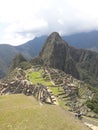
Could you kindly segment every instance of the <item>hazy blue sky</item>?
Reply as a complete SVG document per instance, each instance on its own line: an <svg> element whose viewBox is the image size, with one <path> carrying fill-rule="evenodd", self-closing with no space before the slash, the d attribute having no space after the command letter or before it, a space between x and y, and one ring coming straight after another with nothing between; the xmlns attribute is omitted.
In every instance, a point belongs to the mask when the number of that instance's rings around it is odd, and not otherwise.
<svg viewBox="0 0 98 130"><path fill-rule="evenodd" d="M49 34L54 31L58 31L61 35L66 35L78 32L85 31L98 30L98 0L0 0L0 43L6 43L14 45L18 45L27 41L34 38L35 36L39 36L47 34Z"/></svg>

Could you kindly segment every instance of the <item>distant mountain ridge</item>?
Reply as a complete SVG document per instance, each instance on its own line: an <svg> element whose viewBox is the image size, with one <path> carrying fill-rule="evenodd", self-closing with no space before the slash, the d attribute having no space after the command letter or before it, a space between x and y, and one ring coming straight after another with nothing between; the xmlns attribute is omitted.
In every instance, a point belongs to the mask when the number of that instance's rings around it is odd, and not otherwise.
<svg viewBox="0 0 98 130"><path fill-rule="evenodd" d="M41 49L42 48L45 41L47 37L48 36L40 36L42 37L37 37L32 40L29 41L21 45L15 47L17 50L23 54L25 58L30 59L33 57L37 56L39 53Z"/></svg>
<svg viewBox="0 0 98 130"><path fill-rule="evenodd" d="M9 68L13 58L17 53L20 53L14 48L16 47L9 45L4 45L6 44L2 45L4 44L0 45L0 77L4 77L7 72L8 72L8 68Z"/></svg>
<svg viewBox="0 0 98 130"><path fill-rule="evenodd" d="M21 45L17 46L13 46L6 44L1 44L0 47L0 77L4 77L5 75L8 71L8 69L12 61L12 60L16 55L17 54L22 53L23 56L27 59L31 59L33 57L37 56L39 53L44 44L46 39L47 39L48 36L40 36L42 37L37 37L32 40L29 41ZM88 49L96 51L98 51L98 31L91 31L93 32L83 33L79 33L67 36L63 36L62 38L67 42L68 42L68 44L76 47L77 48L81 48Z"/></svg>
<svg viewBox="0 0 98 130"><path fill-rule="evenodd" d="M12 61L17 54L21 53L25 58L29 60L34 57L38 55L43 45L45 40L46 40L47 37L45 36L41 36L43 37L36 38L27 42L23 44L18 46L14 46L6 44L1 44L0 47L0 78L4 77L7 73Z"/></svg>
<svg viewBox="0 0 98 130"><path fill-rule="evenodd" d="M67 41L69 44L78 48L82 48L87 49L94 51L97 51L98 53L98 31L92 31L90 32L86 32L78 33L67 36L63 36L63 39Z"/></svg>

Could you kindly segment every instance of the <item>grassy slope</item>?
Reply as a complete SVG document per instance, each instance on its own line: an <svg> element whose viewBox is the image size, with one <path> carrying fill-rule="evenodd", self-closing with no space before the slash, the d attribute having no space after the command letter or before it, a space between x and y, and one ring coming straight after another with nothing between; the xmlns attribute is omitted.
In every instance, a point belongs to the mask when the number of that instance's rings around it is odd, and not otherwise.
<svg viewBox="0 0 98 130"><path fill-rule="evenodd" d="M28 97L24 95L19 94L17 95L12 95L0 96L0 130L88 130L80 121L75 119L71 114L65 111L58 106L54 105L49 105L43 104L45 105L40 105L36 100L36 99L32 97Z"/></svg>

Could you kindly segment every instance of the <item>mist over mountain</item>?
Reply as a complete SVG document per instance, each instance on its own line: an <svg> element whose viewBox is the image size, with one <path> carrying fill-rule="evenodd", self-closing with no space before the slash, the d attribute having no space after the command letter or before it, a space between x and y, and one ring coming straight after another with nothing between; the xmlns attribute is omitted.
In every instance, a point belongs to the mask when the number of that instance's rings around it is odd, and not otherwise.
<svg viewBox="0 0 98 130"><path fill-rule="evenodd" d="M5 75L8 71L8 69L12 61L12 60L16 55L17 54L21 53L26 59L30 59L38 55L42 48L48 36L40 36L42 37L37 37L32 40L29 41L21 45L17 46L13 46L6 44L1 44L0 47L0 77L4 77ZM83 33L79 33L67 36L63 36L62 38L70 45L75 46L77 48L81 48L88 49L96 51L98 51L98 31L91 31L93 32Z"/></svg>

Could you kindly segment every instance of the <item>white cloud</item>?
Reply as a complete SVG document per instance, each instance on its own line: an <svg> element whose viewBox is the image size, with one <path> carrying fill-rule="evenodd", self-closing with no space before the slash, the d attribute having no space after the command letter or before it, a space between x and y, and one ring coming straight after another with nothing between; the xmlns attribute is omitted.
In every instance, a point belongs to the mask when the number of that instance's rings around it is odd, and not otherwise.
<svg viewBox="0 0 98 130"><path fill-rule="evenodd" d="M39 34L43 32L43 29L47 28L48 25L47 22L42 19L37 20L39 19L36 20L35 22L34 20L32 21L16 22L15 24L15 22L10 24L4 31L5 32L4 39L6 39L6 43L8 40L10 44L11 43L15 45L15 44L17 45L25 42L32 39L37 35L41 35L42 34ZM40 33L39 32L40 29Z"/></svg>
<svg viewBox="0 0 98 130"><path fill-rule="evenodd" d="M17 45L33 38L36 36L48 34L54 31L58 31L62 34L68 34L77 32L94 30L94 29L98 30L98 13L97 15L98 10L97 5L98 5L98 1L96 0L35 0L0 0L0 25L3 27L0 27L0 33L1 35L0 42L14 44L18 44Z"/></svg>

